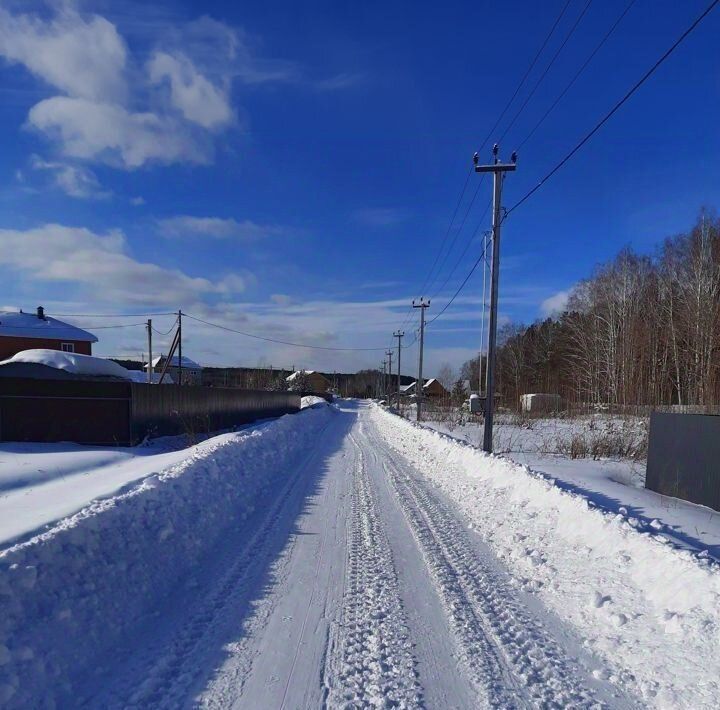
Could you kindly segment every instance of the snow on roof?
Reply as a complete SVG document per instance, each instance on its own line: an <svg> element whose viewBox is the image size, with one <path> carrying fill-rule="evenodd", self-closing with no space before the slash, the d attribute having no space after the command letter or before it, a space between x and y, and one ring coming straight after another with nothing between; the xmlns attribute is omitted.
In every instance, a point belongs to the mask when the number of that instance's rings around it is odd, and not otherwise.
<svg viewBox="0 0 720 710"><path fill-rule="evenodd" d="M74 341L97 342L97 337L86 331L51 317L39 318L35 313L9 312L0 313L0 336L47 339L66 341Z"/></svg>
<svg viewBox="0 0 720 710"><path fill-rule="evenodd" d="M0 362L0 366L11 363L30 363L39 364L65 371L72 374L99 377L112 377L126 379L133 379L128 370L113 361L86 355L65 352L47 349L32 349L19 352L7 360Z"/></svg>
<svg viewBox="0 0 720 710"><path fill-rule="evenodd" d="M202 366L188 357L184 356L182 358L182 367L185 369L194 369L201 370ZM165 355L161 355L155 358L152 361L153 368L156 368L167 359ZM180 360L178 355L174 355L170 362L169 367L179 367ZM147 363L144 367L147 369Z"/></svg>
<svg viewBox="0 0 720 710"><path fill-rule="evenodd" d="M294 372L286 378L287 383L293 381L302 374L308 376L313 374L316 372L313 370L299 370Z"/></svg>
<svg viewBox="0 0 720 710"><path fill-rule="evenodd" d="M436 378L432 378L426 381L426 382L423 386L423 388L426 388L430 386L433 382L437 381Z"/></svg>
<svg viewBox="0 0 720 710"><path fill-rule="evenodd" d="M404 392L409 390L415 387L416 382L412 382L412 383L405 385L401 385L400 390Z"/></svg>

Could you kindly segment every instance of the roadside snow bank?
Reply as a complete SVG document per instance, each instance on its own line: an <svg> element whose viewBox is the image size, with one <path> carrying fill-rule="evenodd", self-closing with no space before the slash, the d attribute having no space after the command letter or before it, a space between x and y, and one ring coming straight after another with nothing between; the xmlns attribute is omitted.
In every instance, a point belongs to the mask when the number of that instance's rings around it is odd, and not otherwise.
<svg viewBox="0 0 720 710"><path fill-rule="evenodd" d="M667 538L651 529L643 530L633 518L601 512L580 496L560 489L539 474L503 458L489 456L438 433L411 424L377 408L374 416L390 444L408 459L463 510L473 527L492 548L524 589L537 594L546 606L577 628L587 647L603 658L616 670L612 681L622 684L653 708L716 708L720 699L720 568L705 557L671 547Z"/></svg>
<svg viewBox="0 0 720 710"><path fill-rule="evenodd" d="M279 485L294 472L293 463L313 444L334 413L330 408L315 408L297 415L288 415L263 428L218 437L216 443L199 450L182 462L148 477L120 495L93 503L42 534L0 553L0 707L55 707L72 698L74 680L90 673L94 660L126 632L136 626L141 615L163 598L183 575L218 543L226 529L247 517L262 494Z"/></svg>
<svg viewBox="0 0 720 710"><path fill-rule="evenodd" d="M301 409L313 406L319 404L327 404L325 399L317 396L309 395L301 398Z"/></svg>

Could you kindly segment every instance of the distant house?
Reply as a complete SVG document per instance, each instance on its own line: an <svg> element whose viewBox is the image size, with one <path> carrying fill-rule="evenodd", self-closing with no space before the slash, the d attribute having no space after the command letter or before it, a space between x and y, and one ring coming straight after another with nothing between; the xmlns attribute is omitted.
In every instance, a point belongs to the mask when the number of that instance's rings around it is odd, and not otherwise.
<svg viewBox="0 0 720 710"><path fill-rule="evenodd" d="M289 390L300 390L325 393L331 389L331 383L325 376L318 372L311 370L299 370L289 375L286 379Z"/></svg>
<svg viewBox="0 0 720 710"><path fill-rule="evenodd" d="M428 398L441 398L448 395L447 391L437 379L433 378L427 380L423 387L424 396ZM400 387L401 396L414 396L416 393L416 382Z"/></svg>
<svg viewBox="0 0 720 710"><path fill-rule="evenodd" d="M178 355L174 355L168 365L165 378L162 382L165 383L169 373L174 383L186 385L202 385L202 366L184 355L181 362ZM168 358L164 355L160 355L152 361L153 371L159 376L163 371ZM182 361L182 382L180 379L180 364ZM148 366L146 363L143 368L147 370ZM160 381L158 376L154 381Z"/></svg>
<svg viewBox="0 0 720 710"><path fill-rule="evenodd" d="M43 307L39 306L35 313L0 313L0 360L8 359L18 353L26 350L43 349L88 355L92 355L92 343L97 342L97 338L92 334L67 323L45 315Z"/></svg>
<svg viewBox="0 0 720 710"><path fill-rule="evenodd" d="M448 392L442 384L436 378L431 378L423 385L423 391L425 396L431 398L442 398L448 396Z"/></svg>

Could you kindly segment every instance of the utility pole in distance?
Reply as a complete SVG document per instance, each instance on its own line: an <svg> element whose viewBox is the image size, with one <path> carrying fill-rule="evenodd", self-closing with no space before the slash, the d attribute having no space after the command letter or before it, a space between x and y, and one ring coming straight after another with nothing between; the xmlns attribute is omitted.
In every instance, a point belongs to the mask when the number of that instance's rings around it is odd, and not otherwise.
<svg viewBox="0 0 720 710"><path fill-rule="evenodd" d="M180 309L178 312L178 325L177 329L178 337L178 374L179 378L178 385L183 385L183 373L182 350L182 312Z"/></svg>
<svg viewBox="0 0 720 710"><path fill-rule="evenodd" d="M493 246L491 268L491 291L487 362L487 380L483 443L483 450L488 453L492 453L493 447L493 433L496 347L497 331L498 291L500 264L500 244L502 187L505 173L516 170L517 154L513 153L511 157L511 163L505 164L499 162L498 155L498 146L496 143L493 147L493 163L488 165L478 165L479 159L477 152L473 157L475 172L482 173L492 172L494 180L493 204L492 239Z"/></svg>
<svg viewBox="0 0 720 710"><path fill-rule="evenodd" d="M147 380L148 384L152 384L152 376L153 372L152 359L152 320L148 318L147 323L148 347Z"/></svg>
<svg viewBox="0 0 720 710"><path fill-rule="evenodd" d="M398 341L397 378L397 400L398 412L402 415L401 402L401 340L404 335L404 331L399 331L399 330L393 333L393 337L397 337Z"/></svg>
<svg viewBox="0 0 720 710"><path fill-rule="evenodd" d="M419 423L421 419L422 400L424 395L422 374L423 366L424 333L425 319L425 311L430 305L430 299L426 303L422 297L418 304L413 300L412 304L413 308L419 308L421 316L420 333L419 361L418 374L418 380L416 384L417 420Z"/></svg>
<svg viewBox="0 0 720 710"><path fill-rule="evenodd" d="M388 405L390 398L390 392L392 381L392 361L394 353L390 350L385 353L388 359L388 375L386 389L386 396L388 400Z"/></svg>

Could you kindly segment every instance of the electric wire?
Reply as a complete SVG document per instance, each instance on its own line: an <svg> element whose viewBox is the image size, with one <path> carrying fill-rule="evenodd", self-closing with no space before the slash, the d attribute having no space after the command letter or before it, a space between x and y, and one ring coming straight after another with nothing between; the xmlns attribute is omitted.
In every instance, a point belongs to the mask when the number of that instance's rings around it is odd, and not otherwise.
<svg viewBox="0 0 720 710"><path fill-rule="evenodd" d="M516 150L519 151L535 133L572 87L599 51L604 45L625 17L637 0L630 0L621 13L576 73L555 100L522 141L518 145Z"/></svg>
<svg viewBox="0 0 720 710"><path fill-rule="evenodd" d="M578 152L634 94L671 55L711 12L720 2L720 0L714 0L706 8L666 51L604 116L541 180L510 208L506 212L503 219L505 219L532 196Z"/></svg>
<svg viewBox="0 0 720 710"><path fill-rule="evenodd" d="M565 37L563 41L557 50L541 75L510 122L505 129L497 142L501 142L515 123L526 107L543 81L579 25L594 0L587 0L585 6Z"/></svg>
<svg viewBox="0 0 720 710"><path fill-rule="evenodd" d="M216 323L199 318L183 312L183 316L206 325L254 339L269 342L291 346L317 350L342 351L385 351L387 347L362 348L322 346L312 345L271 338L235 329Z"/></svg>

